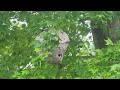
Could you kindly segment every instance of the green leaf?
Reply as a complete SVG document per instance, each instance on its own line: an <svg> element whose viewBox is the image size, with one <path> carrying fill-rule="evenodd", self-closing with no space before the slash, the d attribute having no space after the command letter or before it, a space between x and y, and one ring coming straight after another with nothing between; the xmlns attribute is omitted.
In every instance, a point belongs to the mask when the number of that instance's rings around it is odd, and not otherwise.
<svg viewBox="0 0 120 90"><path fill-rule="evenodd" d="M105 39L106 44L104 45L114 45L110 38L109 37L106 41Z"/></svg>
<svg viewBox="0 0 120 90"><path fill-rule="evenodd" d="M29 70L23 70L22 73L22 75L26 75L29 74Z"/></svg>
<svg viewBox="0 0 120 90"><path fill-rule="evenodd" d="M111 66L111 70L109 71L120 71L120 64L115 64Z"/></svg>

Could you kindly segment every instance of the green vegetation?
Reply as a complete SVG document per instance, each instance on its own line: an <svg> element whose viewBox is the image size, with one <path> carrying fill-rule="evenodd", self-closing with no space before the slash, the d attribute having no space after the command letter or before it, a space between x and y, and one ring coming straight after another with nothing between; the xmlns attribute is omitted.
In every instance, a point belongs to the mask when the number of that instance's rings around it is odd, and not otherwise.
<svg viewBox="0 0 120 90"><path fill-rule="evenodd" d="M33 11L0 11L0 78L15 79L13 78L20 79L112 79L119 79L120 77L120 11L41 11L37 12ZM62 31L61 30L67 33L70 39L70 42L66 52L65 51L64 57L60 65L56 64L53 64L46 62L46 57L48 57L51 53L59 44L59 39L57 35L58 31ZM41 35L45 40L41 43L35 40L37 35ZM90 37L86 37L90 32L93 36L93 41ZM45 52L41 55L38 54L39 50Z"/></svg>

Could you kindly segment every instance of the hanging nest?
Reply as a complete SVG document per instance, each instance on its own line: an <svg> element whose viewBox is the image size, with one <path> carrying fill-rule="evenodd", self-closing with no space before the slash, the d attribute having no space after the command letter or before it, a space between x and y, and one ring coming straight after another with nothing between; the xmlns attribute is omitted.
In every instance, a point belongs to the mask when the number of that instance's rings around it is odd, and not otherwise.
<svg viewBox="0 0 120 90"><path fill-rule="evenodd" d="M60 64L63 59L65 53L68 47L70 40L66 32L62 31L59 31L58 34L57 34L60 40L58 45L57 48L56 47L53 51L52 49L52 54L47 57L46 60L48 62L54 64ZM41 42L45 40L41 37L39 35L38 37L37 35L36 40L37 40ZM40 54L44 52L40 52L37 54L42 55Z"/></svg>

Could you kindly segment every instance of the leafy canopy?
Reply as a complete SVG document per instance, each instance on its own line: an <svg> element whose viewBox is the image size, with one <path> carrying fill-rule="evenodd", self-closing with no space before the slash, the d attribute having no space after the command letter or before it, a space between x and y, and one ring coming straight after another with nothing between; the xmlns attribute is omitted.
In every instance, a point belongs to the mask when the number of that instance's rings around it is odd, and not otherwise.
<svg viewBox="0 0 120 90"><path fill-rule="evenodd" d="M84 58L81 56L91 56L90 52L89 51L90 42L89 41L84 39L85 36L90 32L93 27L90 26L91 25L95 26L94 27L99 26L103 28L105 33L108 29L108 23L112 22L113 19L118 19L119 17L119 12L114 11L41 11L37 12L33 11L1 11L0 14L0 67L1 65L0 72L0 78L16 78L20 79L33 78L40 78L44 79L49 78L53 79L57 78L61 79L63 78L67 79L94 78L118 78L120 77L119 68L119 59L120 53L119 55L120 50L119 47L120 43L118 43L114 45L110 39L106 40L106 45L113 45L105 49L101 50L97 50L95 51L96 53L95 57L88 58ZM49 55L52 49L53 49L58 46L59 40L56 34L59 30L62 30L66 32L69 36L70 40L70 44L68 49L64 56L64 59L62 63L63 64L63 68L59 69L57 65L53 65L46 62L45 63L45 58ZM39 34L43 36L45 41L46 42L40 43L40 44L35 41L36 36L39 35ZM51 50L48 52L46 52L42 55L38 55L37 52L41 50L42 51L47 50L45 49ZM47 27L50 30L47 32L43 32ZM91 24L86 23L87 20ZM25 23L19 24L21 23L19 22L27 22ZM10 21L13 20L13 22Z"/></svg>

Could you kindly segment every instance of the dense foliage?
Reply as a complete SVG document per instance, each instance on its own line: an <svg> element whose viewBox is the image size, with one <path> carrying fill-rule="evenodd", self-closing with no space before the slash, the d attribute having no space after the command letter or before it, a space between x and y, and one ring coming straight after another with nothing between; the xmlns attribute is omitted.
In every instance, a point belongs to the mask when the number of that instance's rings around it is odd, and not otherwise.
<svg viewBox="0 0 120 90"><path fill-rule="evenodd" d="M105 78L120 78L120 64L119 60L120 56L120 45L119 38L120 36L119 25L116 26L112 24L114 20L114 22L118 20L119 20L120 12L112 11L41 11L37 12L33 11L1 11L0 14L0 19L1 17L0 24L0 67L1 65L0 72L0 78L6 78L29 79L27 78L34 79L57 79L55 78L64 79L88 79L93 78L91 79L98 78L102 79ZM66 32L69 36L70 40L70 44L65 54L62 62L62 66L60 69L58 65L51 64L45 61L45 59L58 44L59 43L59 39L57 35L58 31L62 30ZM107 48L97 49L94 50L94 44L92 38L86 38L87 34L92 32L92 29L96 27L101 27L103 30L105 36L107 37L105 41ZM44 39L44 43L38 43L35 39L37 35L41 35ZM38 55L38 51L43 51L43 52L47 49L48 51L41 55ZM113 37L115 41L117 42L113 43ZM92 49L91 46L91 42L92 44ZM103 37L99 38L100 39Z"/></svg>

